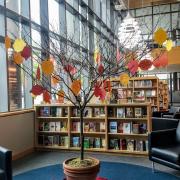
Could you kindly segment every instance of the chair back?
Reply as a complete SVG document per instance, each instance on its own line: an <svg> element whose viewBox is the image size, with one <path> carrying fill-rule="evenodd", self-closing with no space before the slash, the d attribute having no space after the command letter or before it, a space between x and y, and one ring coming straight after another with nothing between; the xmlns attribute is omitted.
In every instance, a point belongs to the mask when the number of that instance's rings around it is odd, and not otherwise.
<svg viewBox="0 0 180 180"><path fill-rule="evenodd" d="M179 144L180 142L180 121L179 121L176 131L176 139Z"/></svg>

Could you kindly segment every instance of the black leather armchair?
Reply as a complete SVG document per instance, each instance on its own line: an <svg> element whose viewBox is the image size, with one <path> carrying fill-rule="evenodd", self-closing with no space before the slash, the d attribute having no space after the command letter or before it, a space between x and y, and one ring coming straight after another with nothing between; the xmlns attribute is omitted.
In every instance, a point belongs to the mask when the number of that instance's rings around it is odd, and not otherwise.
<svg viewBox="0 0 180 180"><path fill-rule="evenodd" d="M152 131L149 135L149 158L152 162L152 167L154 172L154 162L156 162L167 166L175 169L180 170L180 121L178 121L178 124L176 128L159 130L157 131Z"/></svg>
<svg viewBox="0 0 180 180"><path fill-rule="evenodd" d="M2 147L0 147L0 180L12 180L12 151L9 150Z"/></svg>

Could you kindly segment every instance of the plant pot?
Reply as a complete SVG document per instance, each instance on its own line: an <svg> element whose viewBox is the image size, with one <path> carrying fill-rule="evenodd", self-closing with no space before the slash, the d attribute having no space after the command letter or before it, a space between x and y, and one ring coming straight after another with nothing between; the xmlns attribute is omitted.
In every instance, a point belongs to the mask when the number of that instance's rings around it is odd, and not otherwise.
<svg viewBox="0 0 180 180"><path fill-rule="evenodd" d="M65 160L63 163L64 172L66 176L66 180L96 180L97 175L99 171L100 165L100 164L99 160L94 158L88 157L88 159L93 159L91 160L95 161L95 164L91 166L87 167L72 167L68 165L68 162L74 159L75 159L77 158L73 158Z"/></svg>

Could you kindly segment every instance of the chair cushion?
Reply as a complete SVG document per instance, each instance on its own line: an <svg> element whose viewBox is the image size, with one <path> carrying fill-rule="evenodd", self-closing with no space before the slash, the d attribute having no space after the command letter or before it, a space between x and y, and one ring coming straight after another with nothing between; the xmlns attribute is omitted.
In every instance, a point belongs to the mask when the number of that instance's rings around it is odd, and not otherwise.
<svg viewBox="0 0 180 180"><path fill-rule="evenodd" d="M153 147L151 150L151 155L156 157L170 162L175 163L180 165L180 145L173 145L175 146L163 147Z"/></svg>
<svg viewBox="0 0 180 180"><path fill-rule="evenodd" d="M5 173L1 168L0 170L0 180L4 180L5 178Z"/></svg>

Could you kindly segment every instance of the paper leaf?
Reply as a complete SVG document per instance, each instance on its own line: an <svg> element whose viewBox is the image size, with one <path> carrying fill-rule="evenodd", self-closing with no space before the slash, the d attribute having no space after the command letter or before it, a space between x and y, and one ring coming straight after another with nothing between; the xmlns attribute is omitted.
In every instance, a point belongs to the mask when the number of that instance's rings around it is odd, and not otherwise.
<svg viewBox="0 0 180 180"><path fill-rule="evenodd" d="M104 71L104 67L101 63L98 67L98 72L101 76L102 75Z"/></svg>
<svg viewBox="0 0 180 180"><path fill-rule="evenodd" d="M162 28L159 28L154 34L154 41L160 45L161 45L166 41L168 36L167 35L166 31Z"/></svg>
<svg viewBox="0 0 180 180"><path fill-rule="evenodd" d="M105 100L106 94L106 92L104 88L102 88L101 87L99 96L100 100Z"/></svg>
<svg viewBox="0 0 180 180"><path fill-rule="evenodd" d="M56 75L52 75L54 76L51 76L51 80L52 84L56 85L57 84L60 82L60 77Z"/></svg>
<svg viewBox="0 0 180 180"><path fill-rule="evenodd" d="M118 46L116 52L116 58L118 64L119 62L121 57Z"/></svg>
<svg viewBox="0 0 180 180"><path fill-rule="evenodd" d="M77 96L79 93L81 89L81 81L80 80L76 80L72 82L71 87L72 92Z"/></svg>
<svg viewBox="0 0 180 180"><path fill-rule="evenodd" d="M41 86L37 84L38 85L34 85L30 91L34 96L41 95L43 92L44 88Z"/></svg>
<svg viewBox="0 0 180 180"><path fill-rule="evenodd" d="M31 55L31 48L29 46L25 46L27 47L24 47L23 51L21 53L22 57L25 57L23 58L28 59Z"/></svg>
<svg viewBox="0 0 180 180"><path fill-rule="evenodd" d="M38 65L36 73L36 79L39 80L40 80L41 74L40 70L39 65Z"/></svg>
<svg viewBox="0 0 180 180"><path fill-rule="evenodd" d="M17 39L16 39L13 45L14 50L17 52L21 52L24 48L26 45L26 43L24 42L25 41L19 38Z"/></svg>
<svg viewBox="0 0 180 180"><path fill-rule="evenodd" d="M103 82L103 86L104 88L107 92L111 92L112 91L112 87L111 82L110 80L106 80Z"/></svg>
<svg viewBox="0 0 180 180"><path fill-rule="evenodd" d="M164 52L163 54L158 57L153 61L153 65L158 68L160 67L164 67L168 65L168 57L167 52Z"/></svg>
<svg viewBox="0 0 180 180"><path fill-rule="evenodd" d="M77 69L71 65L69 64L65 66L64 69L67 73L68 72L72 75L73 75L77 73Z"/></svg>
<svg viewBox="0 0 180 180"><path fill-rule="evenodd" d="M145 60L140 61L139 66L141 70L146 70L150 69L152 65L152 61L147 59L143 59Z"/></svg>
<svg viewBox="0 0 180 180"><path fill-rule="evenodd" d="M127 86L129 82L130 78L128 74L126 73L122 73L119 78L120 78L120 82L122 86Z"/></svg>
<svg viewBox="0 0 180 180"><path fill-rule="evenodd" d="M54 65L53 64L50 60L47 60L43 61L41 65L42 69L42 71L45 75L49 75L53 73L54 69Z"/></svg>
<svg viewBox="0 0 180 180"><path fill-rule="evenodd" d="M94 95L97 97L100 96L101 92L101 87L100 89L99 85L95 85L94 91Z"/></svg>
<svg viewBox="0 0 180 180"><path fill-rule="evenodd" d="M24 59L23 58L20 53L16 53L16 51L13 55L14 62L17 64L22 64Z"/></svg>
<svg viewBox="0 0 180 180"><path fill-rule="evenodd" d="M5 48L8 49L11 47L11 40L7 35L5 38Z"/></svg>
<svg viewBox="0 0 180 180"><path fill-rule="evenodd" d="M128 65L128 68L132 75L133 75L137 72L138 68L138 62L136 60L132 60L128 63L127 67Z"/></svg>
<svg viewBox="0 0 180 180"><path fill-rule="evenodd" d="M64 96L65 94L63 90L59 90L57 94L58 96L58 102L60 103L64 103Z"/></svg>
<svg viewBox="0 0 180 180"><path fill-rule="evenodd" d="M43 101L46 103L51 103L51 98L50 93L46 90L44 90L43 93Z"/></svg>
<svg viewBox="0 0 180 180"><path fill-rule="evenodd" d="M94 59L95 63L97 63L98 64L101 60L101 55L98 49L97 48L94 52Z"/></svg>
<svg viewBox="0 0 180 180"><path fill-rule="evenodd" d="M170 51L172 49L173 45L173 41L171 40L167 40L165 46L167 51Z"/></svg>

